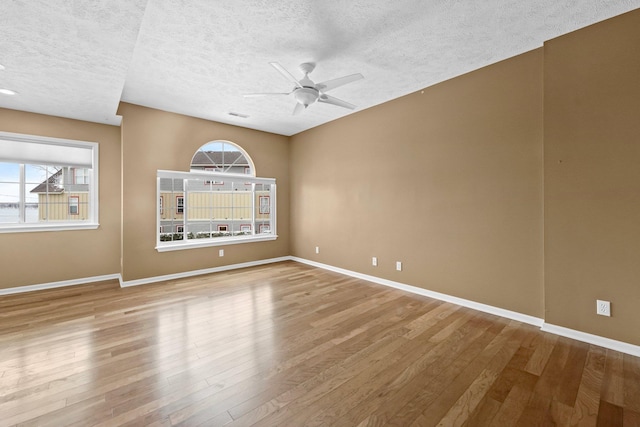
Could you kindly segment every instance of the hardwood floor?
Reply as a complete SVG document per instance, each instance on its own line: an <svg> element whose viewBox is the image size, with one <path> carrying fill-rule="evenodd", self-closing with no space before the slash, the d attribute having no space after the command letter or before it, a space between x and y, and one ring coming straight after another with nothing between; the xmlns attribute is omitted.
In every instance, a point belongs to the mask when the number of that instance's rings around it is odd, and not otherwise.
<svg viewBox="0 0 640 427"><path fill-rule="evenodd" d="M408 426L563 425L640 426L640 359L543 332L535 327L292 262L271 265L130 288L120 289L117 283L103 283L0 297L0 426L122 426L198 426Z"/></svg>

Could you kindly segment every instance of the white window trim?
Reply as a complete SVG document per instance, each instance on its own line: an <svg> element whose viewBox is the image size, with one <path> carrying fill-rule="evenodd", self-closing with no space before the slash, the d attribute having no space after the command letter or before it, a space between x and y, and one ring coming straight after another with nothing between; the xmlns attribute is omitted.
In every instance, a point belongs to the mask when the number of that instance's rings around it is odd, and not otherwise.
<svg viewBox="0 0 640 427"><path fill-rule="evenodd" d="M0 141L3 140L21 142L46 144L73 147L90 148L92 153L92 170L89 171L92 188L89 199L90 205L89 220L77 221L67 221L39 223L0 223L0 233L36 232L51 231L67 231L97 229L99 226L99 208L98 204L99 198L99 144L95 142L83 141L5 132L0 132ZM11 163L20 163L12 160Z"/></svg>
<svg viewBox="0 0 640 427"><path fill-rule="evenodd" d="M213 239L201 239L170 241L160 242L158 232L156 235L156 245L155 249L160 252L219 246L254 242L271 241L278 239L278 234L260 234L220 237ZM274 196L276 195L277 188L274 178L261 178L253 176L248 176L244 174L238 174L219 172L186 172L162 170L157 170L157 187L156 201L160 196L160 178L187 179L202 179L204 180L219 177L231 180L244 181L254 184L268 184L272 187ZM270 197L270 205L273 229L277 231L277 227L276 220L277 219L275 198L277 197ZM158 209L156 209L157 224L156 229L158 231L161 224L161 217ZM186 225L186 196L185 199L185 215L184 219Z"/></svg>

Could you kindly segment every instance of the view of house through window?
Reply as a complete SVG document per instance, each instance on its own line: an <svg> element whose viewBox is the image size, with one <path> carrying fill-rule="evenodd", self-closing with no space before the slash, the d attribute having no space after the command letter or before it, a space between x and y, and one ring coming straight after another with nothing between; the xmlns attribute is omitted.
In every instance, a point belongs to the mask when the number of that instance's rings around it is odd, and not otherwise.
<svg viewBox="0 0 640 427"><path fill-rule="evenodd" d="M190 165L190 172L166 171L158 171L158 203L157 210L159 231L157 244L158 250L188 246L206 246L244 241L271 240L276 238L275 210L276 186L274 179L256 177L253 162L247 153L237 145L227 141L214 141L206 144L196 151Z"/></svg>
<svg viewBox="0 0 640 427"><path fill-rule="evenodd" d="M96 206L97 198L94 194L94 170L93 165L97 158L97 144L11 134L0 134L0 231L6 232L31 230L55 227L93 223L97 214Z"/></svg>
<svg viewBox="0 0 640 427"><path fill-rule="evenodd" d="M52 222L70 220L87 220L89 215L88 204L89 185L88 181L77 184L73 182L73 176L69 167L52 165L41 165L14 163L0 163L0 216L0 223L33 223Z"/></svg>

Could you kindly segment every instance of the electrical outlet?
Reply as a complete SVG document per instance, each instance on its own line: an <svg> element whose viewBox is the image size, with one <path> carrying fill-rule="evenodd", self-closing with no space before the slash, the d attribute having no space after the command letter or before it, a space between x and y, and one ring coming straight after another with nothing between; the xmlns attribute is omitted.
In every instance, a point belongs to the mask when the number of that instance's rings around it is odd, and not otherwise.
<svg viewBox="0 0 640 427"><path fill-rule="evenodd" d="M398 271L402 271L402 262L398 261L396 263L396 270Z"/></svg>
<svg viewBox="0 0 640 427"><path fill-rule="evenodd" d="M224 255L224 249L219 249L219 257L223 257Z"/></svg>
<svg viewBox="0 0 640 427"><path fill-rule="evenodd" d="M610 302L608 301L601 300L597 300L597 314L599 315L611 317L611 313Z"/></svg>
<svg viewBox="0 0 640 427"><path fill-rule="evenodd" d="M377 266L378 264L378 262L377 257L372 257L372 266Z"/></svg>
<svg viewBox="0 0 640 427"><path fill-rule="evenodd" d="M315 249L315 253L318 254L319 254L319 246L316 246Z"/></svg>

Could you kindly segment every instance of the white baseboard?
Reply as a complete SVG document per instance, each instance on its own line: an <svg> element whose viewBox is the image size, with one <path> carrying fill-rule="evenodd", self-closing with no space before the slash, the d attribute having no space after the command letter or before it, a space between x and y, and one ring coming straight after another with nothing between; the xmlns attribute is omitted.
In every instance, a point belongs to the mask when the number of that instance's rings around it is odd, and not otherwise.
<svg viewBox="0 0 640 427"><path fill-rule="evenodd" d="M640 358L640 346L634 345L627 343L579 331L551 324L545 323L541 326L541 330L558 335L606 348L635 356Z"/></svg>
<svg viewBox="0 0 640 427"><path fill-rule="evenodd" d="M121 280L120 274L108 274L110 275L105 275L82 278L62 281L39 284L0 289L0 296L4 295L8 295L28 292L42 290L58 288L77 285L81 285L96 282L111 280Z"/></svg>
<svg viewBox="0 0 640 427"><path fill-rule="evenodd" d="M635 345L587 333L545 323L543 319L516 312L456 297L393 281L348 270L297 257L289 257L294 261L320 268L394 288L448 302L466 307L540 327L544 331L624 353L640 357L640 346Z"/></svg>
<svg viewBox="0 0 640 427"><path fill-rule="evenodd" d="M62 281L0 289L0 296L57 288L110 280L118 280L121 287L126 287L139 285L206 274L273 263L283 261L291 260L291 256L274 258L243 263L229 265L206 269L185 272L134 280L128 281L123 281L120 274L113 274L98 276L88 277Z"/></svg>
<svg viewBox="0 0 640 427"><path fill-rule="evenodd" d="M444 301L502 317L507 318L540 327L544 324L544 320L540 318L500 308L453 296L401 283L336 267L296 257L291 257L292 260L309 265L332 271L387 286L424 296Z"/></svg>
<svg viewBox="0 0 640 427"><path fill-rule="evenodd" d="M190 271L166 275L152 277L140 279L124 281L120 277L120 287L127 287L140 285L164 281L190 277L200 275L226 271L231 270L250 267L290 260L292 258L288 256L261 260L260 260L222 266L204 269Z"/></svg>

